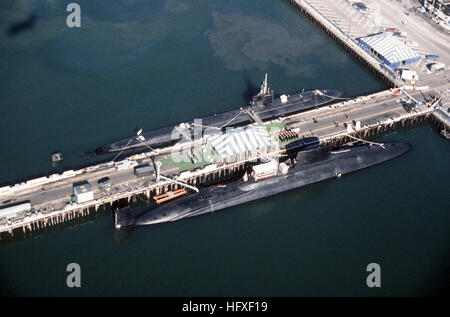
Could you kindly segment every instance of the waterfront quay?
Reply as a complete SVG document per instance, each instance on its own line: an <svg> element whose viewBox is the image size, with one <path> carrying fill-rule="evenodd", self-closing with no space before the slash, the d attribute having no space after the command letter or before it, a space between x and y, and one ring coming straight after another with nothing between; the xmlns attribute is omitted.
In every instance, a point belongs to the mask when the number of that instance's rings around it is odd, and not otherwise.
<svg viewBox="0 0 450 317"><path fill-rule="evenodd" d="M450 41L450 34L436 29L430 24L425 21L417 9L422 7L420 1L366 0L357 2L346 0L289 0L290 4L297 9L325 32L352 57L390 87L402 87L413 90L426 90L441 98L440 102L430 118L442 129L450 129L450 81L448 68L450 64L450 51L447 46ZM401 75L406 72L413 74L413 78ZM439 65L439 71L435 70Z"/></svg>
<svg viewBox="0 0 450 317"><path fill-rule="evenodd" d="M417 33L425 31L408 29L408 36L419 42L420 50L410 49L415 54L407 56L415 61L404 65L409 70L416 72L417 78L404 79L398 72L399 67L395 67L375 51L363 46L359 40L373 34L385 34L387 26L396 26L397 21L379 23L371 14L359 11L349 1L313 0L307 1L290 0L291 4L317 24L353 57L387 84L390 88L373 94L351 98L337 98L332 102L319 108L264 122L256 121L254 125L265 125L268 134L279 146L265 154L283 156L287 142L315 137L321 142L331 142L336 145L358 141L430 119L440 128L449 129L448 99L450 86L447 70L431 72L426 54L437 54L445 64L450 62L449 53L439 45L434 44L433 39L423 40ZM127 204L139 197L147 201L156 196L166 193L170 194L183 187L189 190L196 187L213 185L231 179L242 176L249 166L261 159L259 151L251 151L231 162L218 159L214 149L202 138L184 143L183 148L188 149L195 148L200 149L196 159L180 162L173 159L174 146L153 150L131 155L117 162L113 161L83 168L0 187L0 212L6 208L14 208L25 202L30 207L11 216L0 218L0 233L14 234L16 230L24 232L41 229L95 213L109 205L113 210L123 203ZM157 178L157 172L138 175L135 167L147 165L153 167L155 161L160 164L160 173L165 178ZM83 188L79 198L74 200L76 186ZM447 34L433 36L438 42L441 37L448 40ZM388 3L387 7L396 5L387 0L382 0ZM410 26L411 21L398 24ZM408 14L404 20L415 18ZM81 200L81 194L90 194ZM81 184L88 184L87 190Z"/></svg>

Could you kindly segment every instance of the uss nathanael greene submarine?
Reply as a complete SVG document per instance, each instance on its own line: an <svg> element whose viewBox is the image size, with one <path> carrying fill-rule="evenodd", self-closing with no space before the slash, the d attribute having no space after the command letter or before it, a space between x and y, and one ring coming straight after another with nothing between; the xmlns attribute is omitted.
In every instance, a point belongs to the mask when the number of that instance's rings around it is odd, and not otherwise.
<svg viewBox="0 0 450 317"><path fill-rule="evenodd" d="M199 189L199 192L188 193L154 208L136 217L133 216L130 210L121 210L117 213L116 228L127 227L137 227L175 221L196 216L207 214L223 209L266 197L314 183L344 175L385 162L400 156L410 150L410 144L396 142L380 144L368 144L348 145L333 149L329 144L321 145L317 142L304 144L299 141L295 141L285 148L289 158L284 164L273 161L253 166L250 178L245 174L243 178L224 185L211 186Z"/></svg>
<svg viewBox="0 0 450 317"><path fill-rule="evenodd" d="M252 98L249 109L252 112L263 121L270 120L312 109L320 106L324 106L342 95L342 91L328 89L318 90L320 89L304 91L290 95L285 95L275 98L273 91L269 89L267 78L266 74L259 93ZM144 147L159 148L173 145L181 140L187 134L180 132L178 136L171 133L174 131L180 131L186 128L193 129L196 123L192 121L176 125L172 125L142 133L138 139L135 135L128 138L98 147L94 151L97 155L126 150L138 149ZM242 108L234 110L228 111L215 114L201 118L202 131L202 135L208 127L223 129L227 127L236 127L253 123Z"/></svg>

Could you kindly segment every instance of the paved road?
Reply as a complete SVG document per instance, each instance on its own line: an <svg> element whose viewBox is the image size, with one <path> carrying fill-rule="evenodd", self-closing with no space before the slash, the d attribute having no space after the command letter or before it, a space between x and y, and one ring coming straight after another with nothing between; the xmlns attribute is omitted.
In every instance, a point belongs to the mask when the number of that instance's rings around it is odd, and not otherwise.
<svg viewBox="0 0 450 317"><path fill-rule="evenodd" d="M411 113L410 105L404 105L399 101L407 99L405 95L388 95L375 99L361 102L351 105L334 108L323 108L317 111L293 117L285 121L291 128L300 128L300 135L309 136L313 135L321 137L342 133L346 131L345 124L352 124L356 121L361 121L361 127L394 118ZM410 96L420 102L424 101L424 95L428 98L430 94L436 94L435 89L419 92L409 92Z"/></svg>

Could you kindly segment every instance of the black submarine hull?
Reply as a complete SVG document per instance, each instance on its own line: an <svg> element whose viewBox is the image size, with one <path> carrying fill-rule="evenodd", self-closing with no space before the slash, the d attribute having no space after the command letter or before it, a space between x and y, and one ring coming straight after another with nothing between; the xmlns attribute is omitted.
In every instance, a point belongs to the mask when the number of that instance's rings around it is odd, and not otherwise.
<svg viewBox="0 0 450 317"><path fill-rule="evenodd" d="M391 160L409 151L410 145L403 143L385 143L383 147L376 145L359 145L351 147L343 147L336 151L329 153L328 157L324 159L323 154L320 150L315 162L308 164L302 162L291 167L286 175L280 175L256 182L252 181L246 182L239 180L228 184L224 187L214 186L200 189L200 193L192 193L153 209L135 218L128 218L119 223L121 227L132 226L136 227L174 221L215 212L223 209L266 197L314 183L344 175Z"/></svg>
<svg viewBox="0 0 450 317"><path fill-rule="evenodd" d="M288 102L282 103L280 98L276 98L269 106L261 106L254 105L251 108L262 121L270 120L312 109L329 103L342 95L341 91L325 89L320 91L320 95L315 91L307 91L291 95ZM135 149L149 146L152 148L159 148L173 145L174 144L186 137L186 133L176 130L177 125L172 125L142 133L146 141L140 141L134 136L105 145L98 147L94 151L97 155L124 150ZM239 109L219 113L201 118L202 132L209 128L237 127L252 123L251 119L243 112ZM194 121L189 121L188 124L194 128Z"/></svg>

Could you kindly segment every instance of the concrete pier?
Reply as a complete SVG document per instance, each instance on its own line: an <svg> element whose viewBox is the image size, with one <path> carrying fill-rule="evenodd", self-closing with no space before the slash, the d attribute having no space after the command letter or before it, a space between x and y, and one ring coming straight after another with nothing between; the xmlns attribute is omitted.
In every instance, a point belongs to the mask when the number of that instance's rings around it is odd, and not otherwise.
<svg viewBox="0 0 450 317"><path fill-rule="evenodd" d="M419 118L427 118L437 107L438 101L428 106L424 106L420 111L412 111L400 102L405 97L391 90L333 104L329 106L283 118L276 121L284 124L290 131L295 131L300 138L309 137L311 132L323 142L331 141L336 145L355 140L350 137L362 138L382 134L406 123L415 124ZM72 183L78 180L81 176L52 184L53 191L49 192L43 191L40 186L21 191L0 195L1 200L14 199L18 201L25 200L30 200L34 211L20 216L7 222L0 223L0 232L9 231L45 221L50 225L54 225L88 215L91 208L97 212L101 206L108 204L114 209L121 200L129 204L138 194L149 199L156 195L174 190L180 186L166 181L157 182L144 178L136 178L131 170L125 173L112 169L107 174L115 183L110 193L101 192L98 187L94 186L95 193L94 200L83 203L70 203L69 200L72 189ZM185 171L172 176L179 181L198 186L216 184L228 179L232 179L243 173L244 167L257 161L256 156L234 163L218 163L206 165L204 168L193 171ZM102 172L81 173L82 178L93 184L106 174ZM420 100L422 94L428 93L424 92L412 92L411 96ZM62 207L49 211L45 209L50 205ZM283 149L280 149L276 154L283 154ZM177 172L166 169L165 173ZM29 230L39 229L33 226ZM340 121L337 126L334 121Z"/></svg>

